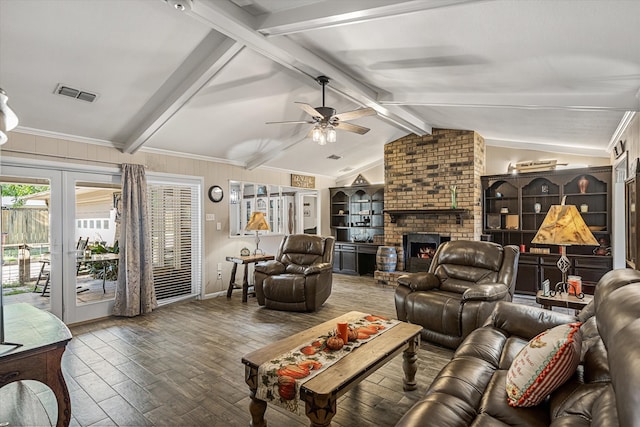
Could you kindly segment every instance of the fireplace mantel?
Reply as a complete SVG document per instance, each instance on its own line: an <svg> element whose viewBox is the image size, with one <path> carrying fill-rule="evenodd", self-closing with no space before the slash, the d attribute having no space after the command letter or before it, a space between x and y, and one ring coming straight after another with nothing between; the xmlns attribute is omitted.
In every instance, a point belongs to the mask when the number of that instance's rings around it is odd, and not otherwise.
<svg viewBox="0 0 640 427"><path fill-rule="evenodd" d="M391 223L395 223L399 217L411 215L456 215L456 224L462 224L462 220L466 217L468 217L469 211L466 209L422 209L400 210L386 209L382 211L386 213L390 216Z"/></svg>

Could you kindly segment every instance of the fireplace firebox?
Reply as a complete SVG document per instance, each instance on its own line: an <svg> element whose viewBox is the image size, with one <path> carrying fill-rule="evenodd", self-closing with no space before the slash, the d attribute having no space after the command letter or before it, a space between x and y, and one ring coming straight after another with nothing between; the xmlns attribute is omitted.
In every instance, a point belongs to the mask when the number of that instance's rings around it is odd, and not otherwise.
<svg viewBox="0 0 640 427"><path fill-rule="evenodd" d="M443 236L439 234L431 233L408 233L403 236L403 246L405 257L405 261L406 271L413 272L428 271L432 259L438 246L442 243L450 240L450 236Z"/></svg>

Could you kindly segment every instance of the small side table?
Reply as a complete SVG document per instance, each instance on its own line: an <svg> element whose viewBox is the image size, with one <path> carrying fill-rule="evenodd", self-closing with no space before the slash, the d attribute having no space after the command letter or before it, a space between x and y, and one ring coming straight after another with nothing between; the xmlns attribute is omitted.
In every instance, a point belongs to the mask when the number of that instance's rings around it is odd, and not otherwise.
<svg viewBox="0 0 640 427"><path fill-rule="evenodd" d="M593 295L586 295L581 299L567 293L556 294L555 296L544 296L542 291L537 291L536 298L536 302L541 305L546 309L552 309L552 306L573 309L577 311L582 309L593 299Z"/></svg>
<svg viewBox="0 0 640 427"><path fill-rule="evenodd" d="M21 343L22 347L0 346L0 387L15 381L26 380L35 380L45 384L52 390L56 399L58 411L56 426L63 427L70 425L71 415L71 401L61 366L61 359L67 344L72 338L70 331L63 322L49 312L38 309L26 303L18 303L5 306L5 330L8 334L7 341Z"/></svg>
<svg viewBox="0 0 640 427"><path fill-rule="evenodd" d="M231 297L233 289L242 289L242 302L247 302L248 296L248 290L249 286L248 281L248 268L249 264L254 263L271 260L275 258L273 255L251 255L249 256L230 256L226 257L226 261L233 262L234 264L232 268L231 276L227 294L227 298ZM237 268L238 265L244 265L244 272L242 285L235 284Z"/></svg>

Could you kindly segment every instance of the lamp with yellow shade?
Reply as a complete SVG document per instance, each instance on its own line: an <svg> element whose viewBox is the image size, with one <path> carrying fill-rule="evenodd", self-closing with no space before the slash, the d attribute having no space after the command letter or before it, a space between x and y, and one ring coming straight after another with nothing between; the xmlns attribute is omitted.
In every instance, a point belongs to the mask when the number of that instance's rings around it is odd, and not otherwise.
<svg viewBox="0 0 640 427"><path fill-rule="evenodd" d="M583 245L597 246L598 242L587 226L575 205L565 205L565 198L563 198L561 205L552 205L539 229L531 242L536 244L559 245L561 256L557 263L558 268L562 273L562 281L555 285L555 292L567 292L567 272L570 266L570 262L566 255L566 246Z"/></svg>
<svg viewBox="0 0 640 427"><path fill-rule="evenodd" d="M259 235L259 231L270 231L270 228L266 220L265 215L263 212L256 211L252 213L249 221L245 228L246 231L256 231L256 248L253 255L264 254L264 252L259 247L260 240Z"/></svg>

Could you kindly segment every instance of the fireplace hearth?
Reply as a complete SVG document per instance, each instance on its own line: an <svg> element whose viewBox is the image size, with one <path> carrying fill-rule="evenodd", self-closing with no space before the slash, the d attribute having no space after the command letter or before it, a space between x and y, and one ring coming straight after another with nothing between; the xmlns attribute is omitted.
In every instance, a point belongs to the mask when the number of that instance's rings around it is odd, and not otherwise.
<svg viewBox="0 0 640 427"><path fill-rule="evenodd" d="M438 246L443 242L451 240L449 236L442 236L436 233L409 233L403 235L403 246L405 257L405 261L406 271L413 272L427 271Z"/></svg>

